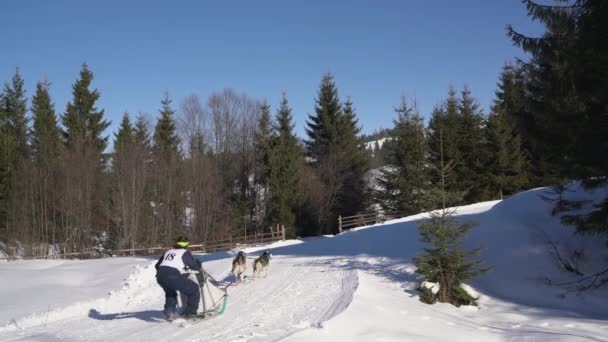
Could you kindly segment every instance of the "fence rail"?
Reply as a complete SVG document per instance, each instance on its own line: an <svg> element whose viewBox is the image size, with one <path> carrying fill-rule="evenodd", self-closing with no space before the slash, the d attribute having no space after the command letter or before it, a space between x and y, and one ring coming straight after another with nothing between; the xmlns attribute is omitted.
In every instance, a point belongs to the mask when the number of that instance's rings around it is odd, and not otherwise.
<svg viewBox="0 0 608 342"><path fill-rule="evenodd" d="M245 235L237 237L211 241L202 243L189 245L189 249L193 252L200 253L208 253L226 251L239 247L252 246L279 241L285 240L285 229L284 225L276 225L275 227L271 227L270 232ZM97 258L115 256L132 256L136 255L143 256L158 254L170 246L155 246L151 247L126 249L110 250L105 253L98 251L89 251L36 256L18 257L0 257L0 260L18 260L41 259L88 258Z"/></svg>
<svg viewBox="0 0 608 342"><path fill-rule="evenodd" d="M396 211L390 212L382 212L362 213L350 216L338 216L338 226L340 234L343 230L363 226L381 223L389 220L406 216L408 214L404 212Z"/></svg>

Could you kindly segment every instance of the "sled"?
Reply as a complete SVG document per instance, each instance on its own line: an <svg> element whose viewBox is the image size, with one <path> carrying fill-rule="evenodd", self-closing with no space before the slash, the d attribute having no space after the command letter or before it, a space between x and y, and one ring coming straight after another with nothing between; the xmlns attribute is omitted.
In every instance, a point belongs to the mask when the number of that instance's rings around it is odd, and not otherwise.
<svg viewBox="0 0 608 342"><path fill-rule="evenodd" d="M192 322L196 321L207 320L221 315L225 312L228 300L227 287L221 287L221 284L205 271L201 269L201 272L190 272L190 279L197 282L199 286L200 296L199 311L196 315L185 318L177 318L181 321L182 319L187 322ZM184 298L180 298L183 307L185 302Z"/></svg>

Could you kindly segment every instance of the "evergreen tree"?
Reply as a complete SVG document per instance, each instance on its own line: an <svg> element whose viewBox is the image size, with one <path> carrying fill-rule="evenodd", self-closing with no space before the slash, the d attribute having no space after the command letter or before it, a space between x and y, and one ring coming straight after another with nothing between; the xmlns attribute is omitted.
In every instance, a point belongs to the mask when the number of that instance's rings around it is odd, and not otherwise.
<svg viewBox="0 0 608 342"><path fill-rule="evenodd" d="M135 132L130 120L129 114L125 112L122 119L120 126L118 130L115 134L114 145L115 154L114 155L114 161L117 162L122 158L124 158L127 151L132 145L135 139Z"/></svg>
<svg viewBox="0 0 608 342"><path fill-rule="evenodd" d="M451 176L450 172L452 168L451 162L445 163L443 157L442 140L442 130L439 131L440 157L439 167L435 170L440 177L440 182L432 190L430 200L434 200L441 209L432 213L430 218L418 224L421 241L429 245L423 249L423 253L416 258L417 272L423 276L424 280L420 287L421 295L421 301L431 304L437 301L452 304L456 306L475 304L475 299L460 286L465 282L488 270L480 267L482 260L469 260L480 253L480 247L466 252L463 247L463 241L468 231L474 226L473 222L460 223L452 215L453 213L446 209L446 205L455 194L446 191L446 180ZM436 294L428 287L429 283L435 283L439 288Z"/></svg>
<svg viewBox="0 0 608 342"><path fill-rule="evenodd" d="M450 160L454 166L459 166L463 165L463 160L459 145L459 133L461 126L461 121L458 109L458 102L455 89L450 86L447 100L433 109L429 122L428 131L428 150L429 161L434 169L439 169L441 162L441 149L446 160ZM457 176L447 178L445 186L448 192L461 192L465 189L458 181ZM439 184L441 178L439 174L431 173L430 178L431 183L435 184ZM453 205L458 203L449 203Z"/></svg>
<svg viewBox="0 0 608 342"><path fill-rule="evenodd" d="M160 116L155 126L152 150L153 150L154 172L153 190L152 199L155 204L155 217L154 226L152 230L161 234L152 238L152 241L157 242L169 243L180 227L183 214L183 201L181 187L184 183L179 181L181 176L180 171L181 156L179 150L179 146L180 142L176 130L175 120L173 116L175 112L171 107L171 101L166 93L165 96L161 102L162 106L160 112Z"/></svg>
<svg viewBox="0 0 608 342"><path fill-rule="evenodd" d="M270 112L270 106L264 103L261 107L261 115L258 124L257 130L254 137L255 169L256 213L258 229L269 224L270 217L269 202L269 186L268 181L271 166L270 163L272 132Z"/></svg>
<svg viewBox="0 0 608 342"><path fill-rule="evenodd" d="M490 199L487 188L486 187L488 176L484 167L487 154L484 150L484 136L483 132L484 118L478 104L474 99L469 88L465 86L461 93L458 106L459 116L458 149L462 159L460 163L455 166L455 170L460 188L466 191L464 199L465 203L474 203Z"/></svg>
<svg viewBox="0 0 608 342"><path fill-rule="evenodd" d="M24 163L28 157L27 134L27 100L25 96L24 82L20 74L17 68L10 84L5 84L4 90L0 95L0 227L8 227L11 211L12 200L17 197L17 176L23 169Z"/></svg>
<svg viewBox="0 0 608 342"><path fill-rule="evenodd" d="M28 158L28 153L27 138L28 140L27 129L28 120L27 115L27 99L25 95L24 81L21 76L17 68L10 84L5 84L3 95L0 99L0 103L4 117L4 124L7 130L6 132L10 137L14 150L14 154L13 158Z"/></svg>
<svg viewBox="0 0 608 342"><path fill-rule="evenodd" d="M94 76L89 69L87 64L83 64L80 73L80 78L72 85L73 100L67 104L66 111L62 118L62 122L65 129L63 133L66 145L70 148L82 147L84 144L93 146L96 152L99 156L99 163L103 163L102 155L107 145L109 136L101 136L105 130L110 125L109 121L103 120L104 110L99 110L94 106L100 95L97 89L91 91L89 88Z"/></svg>
<svg viewBox="0 0 608 342"><path fill-rule="evenodd" d="M296 138L293 132L292 114L285 94L284 93L276 116L275 135L272 140L272 144L269 161L269 170L268 179L270 194L270 224L281 224L285 225L287 236L294 237L296 233L295 228L295 218L294 211L295 199L299 178L299 168L301 156L301 151Z"/></svg>
<svg viewBox="0 0 608 342"><path fill-rule="evenodd" d="M154 136L154 151L157 157L164 158L170 158L174 156L179 156L179 147L180 141L176 132L176 128L174 116L175 112L171 107L171 101L167 93L165 96L161 102L162 106L160 112L160 116L155 127Z"/></svg>
<svg viewBox="0 0 608 342"><path fill-rule="evenodd" d="M352 103L349 98L344 104L342 114L339 120L338 132L339 168L342 174L343 180L335 208L335 213L344 216L348 216L356 214L364 210L368 196L366 174L369 169L369 156L365 149L365 146L359 137L360 129Z"/></svg>
<svg viewBox="0 0 608 342"><path fill-rule="evenodd" d="M420 116L415 106L410 106L405 97L402 97L400 106L395 108L397 117L394 122L391 139L385 142L387 153L388 166L381 170L381 175L378 181L381 189L378 193L378 198L384 210L405 212L405 216L417 213L427 208L424 202L424 194L427 183L426 157L427 151L426 141L424 135L424 129L423 120Z"/></svg>
<svg viewBox="0 0 608 342"><path fill-rule="evenodd" d="M556 5L539 4L529 0L524 0L529 16L545 25L545 32L542 37L526 37L509 27L508 34L514 43L532 56L528 62L522 62L526 77L526 103L532 116L534 136L526 137L534 142L538 149L535 155L543 155L548 168L555 170L557 180L572 179L584 179L589 186L606 185L608 177L608 160L603 156L608 155L606 112L608 100L608 72L605 66L608 62L608 48L604 42L608 31L608 24L605 19L608 14L608 6L605 1L591 0L579 0L567 3L556 1ZM582 232L608 232L608 198L594 210L585 217L578 215L564 219L577 225Z"/></svg>
<svg viewBox="0 0 608 342"><path fill-rule="evenodd" d="M106 157L104 153L109 137L102 134L111 123L103 119L104 111L96 109L96 103L100 95L97 89L89 90L94 75L84 63L77 81L73 84L72 89L73 99L66 105L66 110L61 119L64 127L63 136L67 148L64 160L65 183L62 184L64 196L61 197L61 206L64 210L63 214L65 218L63 222L69 244L65 246L67 251L75 251L90 248L91 239L94 235L103 233L99 227L104 227L108 220L106 206L109 192L105 180Z"/></svg>
<svg viewBox="0 0 608 342"><path fill-rule="evenodd" d="M511 67L507 65L503 72L492 110L491 114L488 118L485 133L485 140L488 156L485 169L489 174L488 184L490 188L491 195L502 199L504 195L511 195L522 189L528 183L527 162L522 146L520 136L515 130L513 117L519 112L521 99L515 92L511 71Z"/></svg>
<svg viewBox="0 0 608 342"><path fill-rule="evenodd" d="M323 77L316 102L315 111L315 115L309 115L309 119L306 130L309 140L306 141L307 153L312 160L314 164L319 164L328 156L333 153L338 142L338 131L339 121L341 114L341 107L336 87L331 73L327 73Z"/></svg>
<svg viewBox="0 0 608 342"><path fill-rule="evenodd" d="M33 122L31 142L32 154L34 159L39 167L44 164L45 165L59 156L61 149L61 132L58 126L54 105L51 100L48 90L49 84L39 82L36 88L36 92L32 98L32 112Z"/></svg>
<svg viewBox="0 0 608 342"><path fill-rule="evenodd" d="M148 124L144 115L140 114L136 118L135 124L133 129L134 131L133 135L135 143L143 147L148 153L151 149L151 141Z"/></svg>

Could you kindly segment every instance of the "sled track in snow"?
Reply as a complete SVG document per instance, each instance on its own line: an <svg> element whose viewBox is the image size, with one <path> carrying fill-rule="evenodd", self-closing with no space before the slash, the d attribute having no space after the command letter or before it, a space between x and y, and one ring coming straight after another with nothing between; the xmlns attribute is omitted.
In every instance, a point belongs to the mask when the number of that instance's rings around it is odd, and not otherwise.
<svg viewBox="0 0 608 342"><path fill-rule="evenodd" d="M186 327L180 327L162 320L163 293L154 278L153 266L135 272L128 280L129 285L106 298L75 304L49 313L33 315L22 320L20 329L6 326L0 329L0 341L50 341L54 340L75 341L172 341L176 339L183 341L276 341L306 328L319 327L322 323L343 311L350 303L358 283L357 271L332 267L330 263L320 263L319 258L289 257L275 257L271 262L267 276L256 279L250 278L252 271L249 264L247 271L248 281L229 288L228 306L224 315L207 321L196 322ZM206 269L213 275L227 275L231 260L223 259L205 263Z"/></svg>

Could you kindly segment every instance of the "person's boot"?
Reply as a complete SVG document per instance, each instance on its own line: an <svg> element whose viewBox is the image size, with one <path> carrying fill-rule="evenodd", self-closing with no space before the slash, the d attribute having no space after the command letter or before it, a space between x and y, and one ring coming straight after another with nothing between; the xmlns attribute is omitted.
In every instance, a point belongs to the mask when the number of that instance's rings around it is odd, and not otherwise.
<svg viewBox="0 0 608 342"><path fill-rule="evenodd" d="M171 321L175 320L178 316L175 312L165 312L165 319L170 322Z"/></svg>

